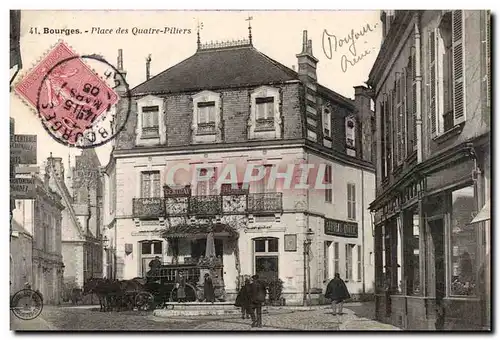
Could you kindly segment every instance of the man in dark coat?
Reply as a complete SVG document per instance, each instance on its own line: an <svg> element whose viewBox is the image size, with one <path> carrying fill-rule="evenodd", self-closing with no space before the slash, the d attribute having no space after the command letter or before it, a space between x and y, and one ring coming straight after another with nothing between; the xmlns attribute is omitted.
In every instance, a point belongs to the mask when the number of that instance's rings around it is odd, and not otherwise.
<svg viewBox="0 0 500 340"><path fill-rule="evenodd" d="M159 256L156 256L151 262L150 260L149 267L150 267L149 276L153 276L157 275L157 273L162 264Z"/></svg>
<svg viewBox="0 0 500 340"><path fill-rule="evenodd" d="M325 295L326 298L331 299L333 314L336 315L338 310L338 314L342 316L343 301L350 298L350 295L347 288L345 283L340 277L340 273L335 273L334 279L330 281L327 287Z"/></svg>
<svg viewBox="0 0 500 340"><path fill-rule="evenodd" d="M205 301L210 302L215 302L215 298L213 282L211 278L209 273L206 273L204 276L204 297Z"/></svg>
<svg viewBox="0 0 500 340"><path fill-rule="evenodd" d="M251 289L251 282L250 277L246 277L244 285L241 288L236 298L235 305L237 307L241 307L242 319L248 318L252 317L252 322L255 321L255 316L252 309L251 304L251 297L252 293Z"/></svg>
<svg viewBox="0 0 500 340"><path fill-rule="evenodd" d="M262 305L265 301L266 295L266 288L264 282L260 281L259 276L257 275L252 276L251 293L252 291L251 298L251 305L253 309L252 314L255 310L255 318L252 324L252 327L262 327Z"/></svg>

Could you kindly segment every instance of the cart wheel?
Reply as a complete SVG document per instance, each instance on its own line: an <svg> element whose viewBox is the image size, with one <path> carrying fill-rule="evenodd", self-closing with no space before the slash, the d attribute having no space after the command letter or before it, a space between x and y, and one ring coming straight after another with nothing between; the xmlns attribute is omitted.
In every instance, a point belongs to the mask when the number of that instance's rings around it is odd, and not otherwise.
<svg viewBox="0 0 500 340"><path fill-rule="evenodd" d="M141 311L146 311L153 310L155 306L154 305L154 297L151 293L147 292L139 292L136 297L135 300L135 304L138 310Z"/></svg>

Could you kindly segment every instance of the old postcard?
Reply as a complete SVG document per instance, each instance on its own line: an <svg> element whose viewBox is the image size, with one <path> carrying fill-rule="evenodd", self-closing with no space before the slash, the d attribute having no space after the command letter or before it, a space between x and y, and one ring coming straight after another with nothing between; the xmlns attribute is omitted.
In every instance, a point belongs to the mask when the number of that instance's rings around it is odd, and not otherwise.
<svg viewBox="0 0 500 340"><path fill-rule="evenodd" d="M491 126L490 12L486 10L268 11L55 11L11 10L10 15L10 323L11 330L96 331L205 330L226 331L308 331L491 330L490 130Z"/></svg>

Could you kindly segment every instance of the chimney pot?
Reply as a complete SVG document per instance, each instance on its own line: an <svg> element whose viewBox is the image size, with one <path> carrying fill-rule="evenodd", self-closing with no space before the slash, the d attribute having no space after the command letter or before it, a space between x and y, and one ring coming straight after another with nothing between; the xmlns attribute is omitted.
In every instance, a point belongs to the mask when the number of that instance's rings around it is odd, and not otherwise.
<svg viewBox="0 0 500 340"><path fill-rule="evenodd" d="M307 42L307 52L311 55L313 55L312 50L312 40L309 39Z"/></svg>
<svg viewBox="0 0 500 340"><path fill-rule="evenodd" d="M307 30L303 30L303 46L302 53L305 53L307 49Z"/></svg>

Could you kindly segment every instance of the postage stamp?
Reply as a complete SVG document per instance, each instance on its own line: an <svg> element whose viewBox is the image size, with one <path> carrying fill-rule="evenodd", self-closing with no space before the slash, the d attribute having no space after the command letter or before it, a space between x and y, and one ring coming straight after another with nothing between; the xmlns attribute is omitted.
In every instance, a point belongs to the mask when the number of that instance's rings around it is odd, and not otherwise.
<svg viewBox="0 0 500 340"><path fill-rule="evenodd" d="M61 40L15 87L15 91L26 100L29 105L35 108L46 131L60 143L81 148L95 147L106 143L114 138L120 129L116 127L114 117L118 113L115 106L121 98L113 88L125 83L126 93L128 93L128 86L124 78L120 80L120 74L116 68L101 57L96 55L82 56L76 54ZM96 68L102 70L102 77L96 72ZM108 80L116 85L108 84Z"/></svg>

